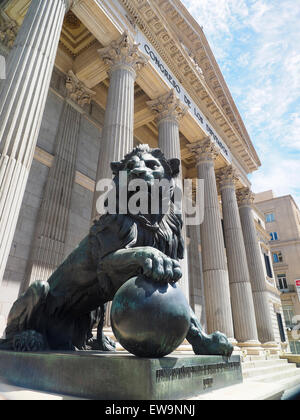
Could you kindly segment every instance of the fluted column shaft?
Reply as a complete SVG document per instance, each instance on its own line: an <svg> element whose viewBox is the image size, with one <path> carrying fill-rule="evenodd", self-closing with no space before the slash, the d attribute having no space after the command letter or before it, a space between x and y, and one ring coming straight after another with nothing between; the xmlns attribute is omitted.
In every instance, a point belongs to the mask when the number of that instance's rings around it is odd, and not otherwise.
<svg viewBox="0 0 300 420"><path fill-rule="evenodd" d="M230 339L234 339L234 334L231 307L229 281L220 212L214 166L214 160L218 153L215 147L211 142L209 138L199 142L199 143L191 145L190 149L196 155L198 178L204 180L204 221L200 226L204 290L206 311L207 329L209 333L218 330L226 334Z"/></svg>
<svg viewBox="0 0 300 420"><path fill-rule="evenodd" d="M200 248L200 225L195 225L191 226L186 227L188 239L187 243L188 253L189 286L190 292L190 304L195 313L196 317L199 319L202 326L206 330L205 302L204 293L202 264L202 260Z"/></svg>
<svg viewBox="0 0 300 420"><path fill-rule="evenodd" d="M110 82L105 112L104 123L102 131L100 150L96 178L96 187L98 182L103 179L110 179L112 176L110 165L111 162L120 161L128 153L133 149L134 113L134 85L137 73L148 61L138 50L138 45L133 42L126 31L117 41L113 41L109 46L98 50L99 55L103 59L105 63L110 65ZM92 220L100 216L97 211L97 201L101 193L96 190L94 194L92 212ZM111 304L109 303L106 310L105 325L110 327L110 310Z"/></svg>
<svg viewBox="0 0 300 420"><path fill-rule="evenodd" d="M148 106L157 114L156 120L158 127L158 143L159 147L162 151L167 159L177 158L181 161L180 139L179 134L179 127L180 121L184 116L187 110L176 96L174 90L171 91L155 100L147 102ZM185 254L184 258L181 262L181 266L183 274L179 282L180 286L189 302L188 262L187 253L185 247ZM182 178L182 171L180 167L180 174L175 180L178 188L182 191L183 187ZM186 235L185 224L183 225L182 234L186 242ZM183 215L183 223L184 221L184 213Z"/></svg>
<svg viewBox="0 0 300 420"><path fill-rule="evenodd" d="M66 101L64 107L61 117L57 137L53 164L50 169L40 211L31 257L27 267L27 274L25 283L22 286L21 292L25 290L31 283L37 280L47 280L64 258L64 250L70 209L72 190L74 182L81 115L70 103Z"/></svg>
<svg viewBox="0 0 300 420"><path fill-rule="evenodd" d="M0 235L0 283L2 279L14 234L23 197L32 161L48 91L59 39L65 13L70 2L63 0L33 0L17 36L14 47L9 55L7 63L7 79L1 84L0 101Z"/></svg>
<svg viewBox="0 0 300 420"><path fill-rule="evenodd" d="M248 189L245 189L238 192L240 216L248 264L253 296L258 334L258 337L261 343L274 342L274 334L269 304L269 293L267 289L262 262L261 256L253 214L252 205L254 197Z"/></svg>
<svg viewBox="0 0 300 420"><path fill-rule="evenodd" d="M136 75L133 68L123 66L111 68L110 79L110 83L106 107L104 124L102 132L101 153L101 165L99 161L97 177L97 181L103 178L111 178L110 162L122 159L126 154L132 150L133 146L134 103L134 84Z"/></svg>
<svg viewBox="0 0 300 420"><path fill-rule="evenodd" d="M235 337L239 343L243 343L251 341L258 344L258 338L253 300L245 248L236 195L235 190L235 175L231 165L218 172L219 187L221 192L225 240L229 278L233 321Z"/></svg>
<svg viewBox="0 0 300 420"><path fill-rule="evenodd" d="M98 51L101 57L106 63L110 65L110 82L105 112L104 125L102 131L100 151L96 179L96 183L102 179L109 179L113 176L110 167L111 162L120 160L133 149L134 111L134 84L138 70L147 63L146 58L138 52L138 45L133 43L126 31L120 38L120 39L111 43L111 45ZM97 216L96 203L100 193L96 191L94 197L94 201L92 215L92 220Z"/></svg>

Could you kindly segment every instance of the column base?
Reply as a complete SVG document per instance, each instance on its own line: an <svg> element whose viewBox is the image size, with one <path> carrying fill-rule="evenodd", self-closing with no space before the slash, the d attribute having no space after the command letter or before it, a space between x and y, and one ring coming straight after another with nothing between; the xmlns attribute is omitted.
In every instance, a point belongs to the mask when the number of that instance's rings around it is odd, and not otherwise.
<svg viewBox="0 0 300 420"><path fill-rule="evenodd" d="M267 342L262 344L263 349L264 349L267 356L270 355L278 355L281 353L281 349L277 342Z"/></svg>
<svg viewBox="0 0 300 420"><path fill-rule="evenodd" d="M265 356L265 351L260 342L256 340L248 340L250 341L243 342L239 342L237 345L241 350L244 357L251 356Z"/></svg>

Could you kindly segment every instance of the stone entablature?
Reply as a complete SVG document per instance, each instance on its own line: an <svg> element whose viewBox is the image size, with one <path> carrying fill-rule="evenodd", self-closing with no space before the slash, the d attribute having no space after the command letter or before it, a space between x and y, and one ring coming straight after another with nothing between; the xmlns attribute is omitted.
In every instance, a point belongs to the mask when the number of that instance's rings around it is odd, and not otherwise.
<svg viewBox="0 0 300 420"><path fill-rule="evenodd" d="M120 0L138 28L142 30L178 79L187 87L189 92L195 101L199 103L199 96L201 100L201 107L215 122L218 131L226 141L228 145L232 145L233 150L239 146L243 145L243 151L236 151L237 156L246 152L248 154L247 158L240 158L248 167L248 171L252 172L260 163L252 144L231 97L231 104L228 104L227 99L229 92L225 82L223 78L218 77L218 86L215 90L204 81L201 73L195 69L195 52L200 49L204 55L198 62L205 59L209 63L214 63L214 65L210 64L210 69L215 75L220 72L209 48L205 46L200 36L190 24L189 31L180 31L178 38L186 37L184 32L190 32L193 36L195 40L191 49L184 48L178 39L174 39L168 30L169 29L165 24L164 19L167 19L170 27L178 33L178 27L174 23L174 17L178 10L167 0L160 0L158 8L149 2L143 2L142 6L136 1ZM221 94L224 107L217 101ZM235 108L235 116L232 111L233 104ZM161 11L163 11L164 18L162 20ZM202 38L206 37L202 33ZM186 22L187 25L191 22ZM234 123L230 120L233 119Z"/></svg>
<svg viewBox="0 0 300 420"><path fill-rule="evenodd" d="M121 9L116 13L110 4L105 4L105 8L100 8L96 3L92 5L84 0L72 4L72 11L104 46L108 45L108 38L114 41L124 30L129 29L134 36L135 29L142 31L159 53L179 81L187 90L191 98L209 119L213 128L217 131L219 136L226 142L235 156L242 162L243 168L248 173L256 169L260 163L223 78L213 57L204 35L182 5L177 0L174 4L167 0L159 0L158 4L154 2L139 2L135 0L120 0L120 4L125 7L124 16L117 16ZM9 8L10 13L17 13L18 23L21 22L24 11L30 2L27 0L23 0L24 8ZM103 17L107 18L106 31L101 30L98 21ZM127 15L128 28L123 26ZM94 57L95 64L100 58ZM95 87L88 83L89 88ZM89 49L94 49L92 44ZM177 33L177 37L173 35Z"/></svg>

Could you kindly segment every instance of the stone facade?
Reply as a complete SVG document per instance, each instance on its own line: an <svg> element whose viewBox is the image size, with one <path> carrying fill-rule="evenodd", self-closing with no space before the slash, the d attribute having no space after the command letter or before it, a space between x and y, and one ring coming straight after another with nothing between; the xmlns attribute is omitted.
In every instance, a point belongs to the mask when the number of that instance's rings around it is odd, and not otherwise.
<svg viewBox="0 0 300 420"><path fill-rule="evenodd" d="M64 257L68 255L86 234L93 219L97 214L95 205L99 194L96 189L96 181L111 176L109 162L122 158L137 143L147 143L152 147L160 147L168 158L179 158L182 164L177 186L182 187L184 179L204 179L204 219L201 226L185 226L186 251L182 266L184 274L180 284L195 313L209 332L219 330L226 333L239 353L262 354L267 351L279 352L280 341L270 306L268 288L251 200L250 184L247 175L259 167L260 162L201 28L195 22L179 0L150 0L141 6L139 0L118 0L118 10L104 0L105 8L100 8L96 2L54 0L18 1L5 1L2 13L7 22L0 27L2 46L8 54L8 79L0 85L2 127L0 133L0 185L4 192L0 200L0 245L0 311L3 323L15 298L35 279L46 279ZM17 34L12 51L7 28L8 22L15 22L12 30ZM18 77L13 66L25 64ZM44 28L43 36L37 36L40 28ZM158 5L161 14L155 13Z"/></svg>

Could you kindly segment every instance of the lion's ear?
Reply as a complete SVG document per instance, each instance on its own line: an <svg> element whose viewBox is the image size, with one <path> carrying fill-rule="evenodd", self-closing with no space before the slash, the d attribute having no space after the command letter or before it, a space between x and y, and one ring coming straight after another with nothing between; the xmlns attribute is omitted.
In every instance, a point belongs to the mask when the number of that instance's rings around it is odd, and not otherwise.
<svg viewBox="0 0 300 420"><path fill-rule="evenodd" d="M168 161L168 162L170 166L172 173L172 177L176 177L179 174L180 170L180 160L176 158L174 158L169 160Z"/></svg>
<svg viewBox="0 0 300 420"><path fill-rule="evenodd" d="M110 166L112 171L114 175L118 175L118 174L122 167L122 163L120 162L111 162Z"/></svg>

